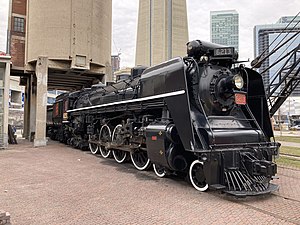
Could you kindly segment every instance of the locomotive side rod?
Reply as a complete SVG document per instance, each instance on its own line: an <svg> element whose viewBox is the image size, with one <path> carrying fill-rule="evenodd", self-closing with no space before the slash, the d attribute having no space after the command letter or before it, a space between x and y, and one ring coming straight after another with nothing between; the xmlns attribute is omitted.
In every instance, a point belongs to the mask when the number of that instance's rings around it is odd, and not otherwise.
<svg viewBox="0 0 300 225"><path fill-rule="evenodd" d="M112 144L111 142L107 142L97 141L89 140L88 142L92 144L95 144L99 146L103 146L108 149L111 150L120 150L128 152L134 152L136 150L140 150L147 151L147 149L145 148L140 147L140 145L124 145Z"/></svg>

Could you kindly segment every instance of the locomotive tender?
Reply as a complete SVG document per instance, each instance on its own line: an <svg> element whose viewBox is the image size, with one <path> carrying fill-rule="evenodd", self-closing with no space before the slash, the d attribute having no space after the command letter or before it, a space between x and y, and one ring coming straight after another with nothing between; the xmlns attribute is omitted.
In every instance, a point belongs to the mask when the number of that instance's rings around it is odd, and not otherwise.
<svg viewBox="0 0 300 225"><path fill-rule="evenodd" d="M238 56L234 48L196 40L187 43L187 50L188 56L183 58L179 57L149 68L137 67L132 70L131 78L109 86L97 85L76 92L64 94L58 97L56 103L48 110L52 114L53 124L47 128L50 137L61 141L78 148L88 147L94 155L99 151L104 158L111 156L119 163L124 162L129 156L135 167L139 170L146 170L152 165L157 176L162 177L170 173L187 175L194 188L200 191L204 191L208 189L222 190L233 195L240 196L264 194L275 190L279 187L269 182L277 172L277 167L273 160L274 156L278 154L279 144L271 140L273 135L262 78L257 72L242 65L233 68Z"/></svg>

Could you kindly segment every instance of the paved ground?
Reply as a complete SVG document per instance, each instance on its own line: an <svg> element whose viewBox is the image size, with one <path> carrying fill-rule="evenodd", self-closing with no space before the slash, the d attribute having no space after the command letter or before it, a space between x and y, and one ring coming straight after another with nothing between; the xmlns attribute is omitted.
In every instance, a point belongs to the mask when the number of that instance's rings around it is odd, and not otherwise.
<svg viewBox="0 0 300 225"><path fill-rule="evenodd" d="M299 130L295 131L289 131L285 130L283 131L274 131L275 136L295 136L300 137L300 132Z"/></svg>
<svg viewBox="0 0 300 225"><path fill-rule="evenodd" d="M280 141L281 145L283 146L296 147L300 148L300 143L290 142L288 142Z"/></svg>
<svg viewBox="0 0 300 225"><path fill-rule="evenodd" d="M32 148L30 144L24 141L16 146L10 146L9 150L0 151L0 209L10 212L12 223L16 225L28 225L87 224L300 224L300 171L283 168L279 168L279 180L274 181L281 186L280 190L274 194L257 198L235 199L219 193L213 192L199 193L182 179L168 178L160 179L156 177L152 171L142 172L137 171L130 163L119 165L111 159L106 160L81 151L51 141L48 146L43 148Z"/></svg>

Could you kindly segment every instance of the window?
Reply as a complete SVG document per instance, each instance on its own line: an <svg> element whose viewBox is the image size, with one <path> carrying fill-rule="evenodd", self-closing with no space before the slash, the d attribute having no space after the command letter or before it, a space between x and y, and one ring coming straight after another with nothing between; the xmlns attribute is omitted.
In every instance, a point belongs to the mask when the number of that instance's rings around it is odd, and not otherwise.
<svg viewBox="0 0 300 225"><path fill-rule="evenodd" d="M55 95L56 94L56 90L49 90L48 93L50 94L54 94Z"/></svg>
<svg viewBox="0 0 300 225"><path fill-rule="evenodd" d="M49 97L47 99L47 104L54 104L55 102L55 98Z"/></svg>
<svg viewBox="0 0 300 225"><path fill-rule="evenodd" d="M24 32L24 22L25 24L24 18L16 17L14 17L14 31L19 32Z"/></svg>

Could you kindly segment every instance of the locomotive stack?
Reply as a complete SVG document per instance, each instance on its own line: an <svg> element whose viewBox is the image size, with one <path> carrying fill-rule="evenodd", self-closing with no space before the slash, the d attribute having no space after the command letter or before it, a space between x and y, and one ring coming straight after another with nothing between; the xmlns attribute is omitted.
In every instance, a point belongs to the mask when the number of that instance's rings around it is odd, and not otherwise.
<svg viewBox="0 0 300 225"><path fill-rule="evenodd" d="M277 167L273 160L274 156L278 154L279 143L271 141L273 134L261 75L255 71L241 65L234 67L237 62L237 52L232 48L196 40L188 43L187 50L188 56L184 58L179 57L149 68L141 67L134 68L130 79L121 81L110 86L96 85L83 90L59 96L53 106L49 108L47 133L52 138L78 148L89 148L94 155L98 152L105 158L112 156L118 163L122 163L130 157L133 164L138 170L146 170L153 164L154 171L160 178L168 174L183 174L187 176L194 188L202 192L209 188L221 190L237 196L254 195L268 193L279 188L270 182L277 171Z"/></svg>

